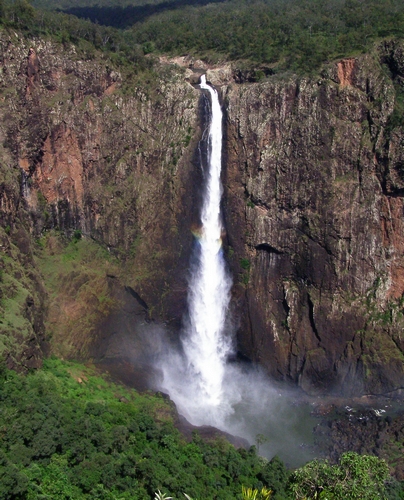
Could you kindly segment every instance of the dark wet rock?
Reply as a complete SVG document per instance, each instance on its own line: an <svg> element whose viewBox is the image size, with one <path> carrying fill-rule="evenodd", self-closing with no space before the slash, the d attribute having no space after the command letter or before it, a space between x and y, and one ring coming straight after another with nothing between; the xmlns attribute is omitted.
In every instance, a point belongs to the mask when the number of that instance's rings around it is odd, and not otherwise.
<svg viewBox="0 0 404 500"><path fill-rule="evenodd" d="M400 481L404 480L404 413L386 415L383 405L382 408L355 409L351 408L343 410L339 409L331 416L323 418L314 430L315 441L318 452L335 464L343 452L354 451L360 454L368 454L377 456L386 460L390 467L393 476Z"/></svg>

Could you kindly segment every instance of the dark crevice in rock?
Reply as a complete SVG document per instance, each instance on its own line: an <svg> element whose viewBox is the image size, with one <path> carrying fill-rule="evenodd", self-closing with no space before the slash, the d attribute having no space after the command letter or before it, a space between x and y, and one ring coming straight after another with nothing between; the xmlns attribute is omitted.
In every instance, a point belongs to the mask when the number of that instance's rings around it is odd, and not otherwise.
<svg viewBox="0 0 404 500"><path fill-rule="evenodd" d="M233 76L235 83L239 84L248 83L252 83L257 82L261 79L263 74L266 77L270 76L274 74L274 70L266 66L262 66L255 68L252 67L247 69L235 69L233 72Z"/></svg>
<svg viewBox="0 0 404 500"><path fill-rule="evenodd" d="M263 208L268 211L271 210L271 207L267 204L261 200L258 200L253 197L253 195L251 195L251 200L252 202L255 206Z"/></svg>
<svg viewBox="0 0 404 500"><path fill-rule="evenodd" d="M125 286L125 291L129 293L131 296L135 298L139 305L147 311L149 310L149 308L145 301L141 298L139 294L129 286Z"/></svg>
<svg viewBox="0 0 404 500"><path fill-rule="evenodd" d="M370 110L368 110L366 114L367 126L367 131L369 135L369 137L372 137L372 125L374 125L374 124ZM372 141L372 151L375 152L376 150L376 146L374 141Z"/></svg>
<svg viewBox="0 0 404 500"><path fill-rule="evenodd" d="M282 326L288 331L290 331L289 328L288 320L290 312L290 308L287 301L285 295L282 301L282 305L285 312L285 319L286 320L282 321Z"/></svg>
<svg viewBox="0 0 404 500"><path fill-rule="evenodd" d="M382 51L381 63L386 65L390 72L392 79L394 79L397 77L404 76L404 72L402 67L400 63L401 62L396 53L398 46L396 40L386 42L382 45L383 53Z"/></svg>
<svg viewBox="0 0 404 500"><path fill-rule="evenodd" d="M262 243L255 246L256 251L257 250L261 250L264 251L268 253L273 253L279 255L285 253L277 249L266 243Z"/></svg>
<svg viewBox="0 0 404 500"><path fill-rule="evenodd" d="M399 198L404 197L404 188L397 188L392 191L387 189L383 189L383 194L391 198Z"/></svg>
<svg viewBox="0 0 404 500"><path fill-rule="evenodd" d="M404 188L397 186L393 181L392 183L389 161L387 157L382 157L378 154L376 154L377 160L380 167L376 172L376 175L379 182L383 194L388 197L393 198L399 198L404 197ZM404 176L402 172L403 167L401 163L398 163L392 167L401 181L403 180Z"/></svg>
<svg viewBox="0 0 404 500"><path fill-rule="evenodd" d="M310 324L315 335L318 341L321 343L321 338L317 329L314 318L314 305L309 294L307 296L309 311L309 318Z"/></svg>
<svg viewBox="0 0 404 500"><path fill-rule="evenodd" d="M287 302L286 297L284 297L282 303L284 309L286 314L286 318L290 317L289 316L290 310L290 308Z"/></svg>
<svg viewBox="0 0 404 500"><path fill-rule="evenodd" d="M311 241L316 244L321 248L330 256L335 257L332 251L327 245L324 241L324 243L320 241L311 235L309 226L307 226L307 231L306 228L300 229L302 228L297 228L297 230Z"/></svg>
<svg viewBox="0 0 404 500"><path fill-rule="evenodd" d="M392 341L397 348L398 351L401 352L402 352L402 349L400 343L395 339L393 335L392 334L391 339Z"/></svg>

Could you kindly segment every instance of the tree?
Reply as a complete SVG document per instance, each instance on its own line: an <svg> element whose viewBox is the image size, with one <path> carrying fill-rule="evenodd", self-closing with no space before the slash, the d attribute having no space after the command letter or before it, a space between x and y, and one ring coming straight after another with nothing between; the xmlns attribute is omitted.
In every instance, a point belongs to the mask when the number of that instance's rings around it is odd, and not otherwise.
<svg viewBox="0 0 404 500"><path fill-rule="evenodd" d="M287 498L286 488L288 483L288 479L290 475L290 473L287 469L282 461L278 456L274 456L270 461L265 463L261 472L258 477L262 483L268 485L273 492L273 496L274 500L282 499Z"/></svg>
<svg viewBox="0 0 404 500"><path fill-rule="evenodd" d="M25 29L31 26L33 20L35 16L35 10L27 0L16 0L12 7L12 12L14 17L14 21L17 27L21 29Z"/></svg>
<svg viewBox="0 0 404 500"><path fill-rule="evenodd" d="M346 500L373 500L386 498L385 482L389 476L389 470L385 461L374 456L360 455L353 452L347 452L341 456L339 464L331 465L326 461L315 460L296 470L292 475L290 481L290 489L296 500L303 499Z"/></svg>
<svg viewBox="0 0 404 500"><path fill-rule="evenodd" d="M25 474L20 472L17 467L8 460L4 452L0 449L0 498L4 499L19 498L24 498L27 488L28 480Z"/></svg>
<svg viewBox="0 0 404 500"><path fill-rule="evenodd" d="M256 443L257 451L258 455L259 453L260 446L268 441L268 437L262 434L257 434L256 437Z"/></svg>

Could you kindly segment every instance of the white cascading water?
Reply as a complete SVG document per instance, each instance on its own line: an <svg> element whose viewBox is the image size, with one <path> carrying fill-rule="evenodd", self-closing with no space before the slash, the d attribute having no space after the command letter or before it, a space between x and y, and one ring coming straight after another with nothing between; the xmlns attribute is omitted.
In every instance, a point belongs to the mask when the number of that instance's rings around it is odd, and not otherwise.
<svg viewBox="0 0 404 500"><path fill-rule="evenodd" d="M211 425L235 435L243 437L253 444L259 436L270 436L269 442L260 447L260 452L269 458L278 453L297 467L310 459L309 450L300 446L302 437L310 434L314 424L293 404L273 387L264 374L257 367L225 362L232 350L231 329L227 318L230 300L231 278L227 272L222 249L221 235L223 231L220 210L221 194L222 112L216 90L209 86L203 75L200 88L209 92L211 104L210 121L208 131L207 172L201 217L201 226L196 235L199 243L189 283L188 300L188 313L182 334L182 354L173 349L162 350L159 366L164 378L160 386L164 392L168 392L180 412L194 425Z"/></svg>
<svg viewBox="0 0 404 500"><path fill-rule="evenodd" d="M222 148L222 112L217 91L206 83L206 78L202 75L200 87L209 92L211 99L211 108L208 141L208 166L206 185L201 215L201 226L197 236L199 243L197 264L193 270L189 285L188 300L189 315L185 323L182 342L185 359L185 369L178 371L178 367L171 366L164 368L164 385L182 413L195 425L206 424L220 425L230 408L223 397L223 384L226 358L231 350L231 338L225 331L226 317L230 299L231 279L227 272L223 255L221 235L223 231L220 210L222 190L221 180Z"/></svg>

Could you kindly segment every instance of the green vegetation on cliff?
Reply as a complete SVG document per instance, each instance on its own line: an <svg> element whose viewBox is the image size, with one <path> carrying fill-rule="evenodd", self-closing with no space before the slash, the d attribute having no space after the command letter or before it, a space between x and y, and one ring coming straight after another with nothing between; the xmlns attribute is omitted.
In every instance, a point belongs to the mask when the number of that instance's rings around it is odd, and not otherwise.
<svg viewBox="0 0 404 500"><path fill-rule="evenodd" d="M108 275L113 276L118 272L116 261L105 248L89 238L81 238L81 234L78 230L70 240L56 231L50 231L38 240L36 247L37 264L43 276L48 296L48 312L46 320L46 327L53 352L60 356L69 358L80 352L80 358L86 357L88 347L96 339L98 326L108 315L117 304L112 293L112 287L109 283Z"/></svg>
<svg viewBox="0 0 404 500"><path fill-rule="evenodd" d="M35 266L29 234L22 225L13 231L9 224L4 227L0 227L0 362L6 361L8 367L20 370L24 370L40 366L43 353L40 349L44 339L44 331L43 318L45 306L45 293L40 274ZM4 188L4 183L0 182L0 188Z"/></svg>

